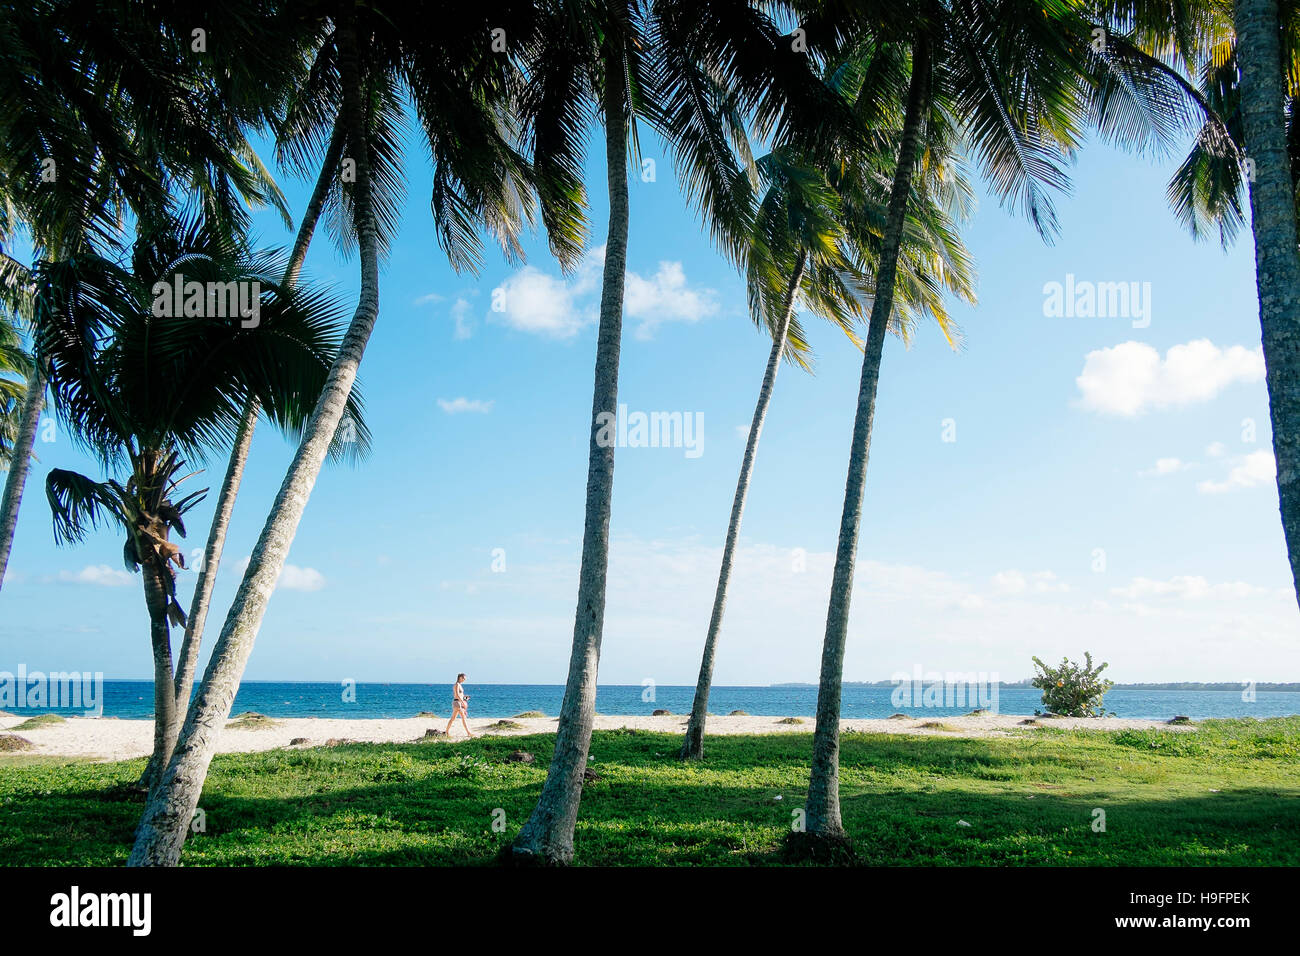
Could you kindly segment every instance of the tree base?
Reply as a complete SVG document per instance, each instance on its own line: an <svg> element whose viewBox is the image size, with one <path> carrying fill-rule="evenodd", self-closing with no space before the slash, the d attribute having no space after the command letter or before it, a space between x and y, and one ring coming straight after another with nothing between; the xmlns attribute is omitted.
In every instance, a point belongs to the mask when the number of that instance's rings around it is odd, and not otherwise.
<svg viewBox="0 0 1300 956"><path fill-rule="evenodd" d="M503 867L523 869L552 868L560 868L568 865L570 861L557 858L550 857L543 853L526 848L518 847L513 844L505 844L498 853L496 857L497 863Z"/></svg>
<svg viewBox="0 0 1300 956"><path fill-rule="evenodd" d="M787 834L783 842L781 853L783 862L795 864L810 864L828 866L849 866L858 865L859 861L851 839L846 833L829 834L795 831Z"/></svg>

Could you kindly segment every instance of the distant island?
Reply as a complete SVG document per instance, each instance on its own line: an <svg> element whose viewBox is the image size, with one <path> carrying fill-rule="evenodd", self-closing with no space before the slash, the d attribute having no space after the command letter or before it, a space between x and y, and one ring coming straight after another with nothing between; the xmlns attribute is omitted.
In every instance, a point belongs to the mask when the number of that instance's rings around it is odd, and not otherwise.
<svg viewBox="0 0 1300 956"><path fill-rule="evenodd" d="M1240 691L1246 685L1240 681L1223 682L1172 682L1150 683L1116 683L1112 689L1135 690L1206 691ZM1300 682L1253 682L1253 688L1257 691L1300 692ZM897 686L897 681L886 680L869 682L857 681L843 681L843 687L874 687L887 688ZM817 687L817 683L799 682L787 682L767 685L774 688L800 688ZM1031 688L1033 683L1028 679L1014 681L998 681L999 687Z"/></svg>

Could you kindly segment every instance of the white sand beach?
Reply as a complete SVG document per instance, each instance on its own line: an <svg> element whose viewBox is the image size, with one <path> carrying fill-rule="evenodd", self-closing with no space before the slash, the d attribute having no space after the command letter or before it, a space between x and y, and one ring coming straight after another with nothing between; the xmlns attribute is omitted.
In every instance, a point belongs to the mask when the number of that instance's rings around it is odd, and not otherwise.
<svg viewBox="0 0 1300 956"><path fill-rule="evenodd" d="M425 738L427 730L444 730L446 716L376 719L278 718L256 728L226 727L218 749L221 753L254 752L285 748L304 748L344 742L409 742ZM1026 715L988 715L891 719L846 719L841 722L842 731L977 738L1040 730L1044 727L1104 731L1132 728L1192 732L1195 727L1172 725L1156 720L1109 718L1037 718L1034 724L1025 725ZM16 732L33 746L16 754L70 757L112 761L148 756L152 747L153 720L71 717L63 721ZM707 722L709 735L742 734L809 733L815 728L812 718L800 718L798 724L776 716L713 716ZM686 715L650 716L596 716L596 730L627 728L680 734L686 724ZM471 731L477 735L517 736L554 732L557 718L505 718L519 728L493 728L502 718L470 718ZM24 723L26 718L0 712L0 733ZM453 745L466 739L458 721L451 737L437 740Z"/></svg>

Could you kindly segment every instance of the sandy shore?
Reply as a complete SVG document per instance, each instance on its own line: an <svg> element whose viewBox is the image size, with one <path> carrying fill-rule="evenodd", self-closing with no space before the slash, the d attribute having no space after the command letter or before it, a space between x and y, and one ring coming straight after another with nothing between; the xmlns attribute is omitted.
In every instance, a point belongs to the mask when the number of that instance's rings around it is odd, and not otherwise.
<svg viewBox="0 0 1300 956"><path fill-rule="evenodd" d="M279 748L320 746L335 742L408 742L423 738L429 729L443 730L447 718L416 717L376 719L275 718L267 725L248 728L228 726L221 736L220 753L265 751ZM152 749L152 720L72 717L62 722L16 732L34 746L24 754L119 760L147 756ZM1190 730L1154 720L1107 718L1093 719L1039 718L1037 724L1023 725L1026 716L1004 714L933 718L877 719L843 719L842 731L965 737L999 736L1046 727L1095 730L1144 729ZM814 720L803 717L799 723L785 723L789 719L771 716L718 716L709 718L708 734L763 734L813 731ZM473 718L468 722L474 735L514 736L555 732L555 717L507 718L519 728L492 728L500 718ZM686 716L596 716L595 727L600 730L624 728L677 733L685 728ZM23 722L24 718L0 712L0 731L7 731ZM449 741L452 745L467 738L458 724Z"/></svg>

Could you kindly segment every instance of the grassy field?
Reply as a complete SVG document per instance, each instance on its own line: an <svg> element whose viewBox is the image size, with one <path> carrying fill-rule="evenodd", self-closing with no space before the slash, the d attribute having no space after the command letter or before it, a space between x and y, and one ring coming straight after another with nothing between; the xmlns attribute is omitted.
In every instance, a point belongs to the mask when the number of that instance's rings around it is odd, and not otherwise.
<svg viewBox="0 0 1300 956"><path fill-rule="evenodd" d="M1300 716L1282 719L1204 722L1194 733L1031 731L990 739L847 734L843 740L841 783L843 817L862 863L889 865L1294 865L1300 862ZM191 835L183 857L187 865L490 865L530 812L545 774L553 736L484 739L456 744L362 745L224 756L214 759L202 800L207 832ZM679 737L645 732L597 732L579 820L575 863L593 865L759 865L780 863L782 842L804 797L811 737L803 734L708 738L704 763L685 766L675 758ZM124 862L142 799L122 789L142 771L143 761L103 764L16 756L0 758L0 863L114 865ZM537 755L533 764L510 762L506 756L520 748ZM1096 808L1105 811L1105 832L1094 831Z"/></svg>

